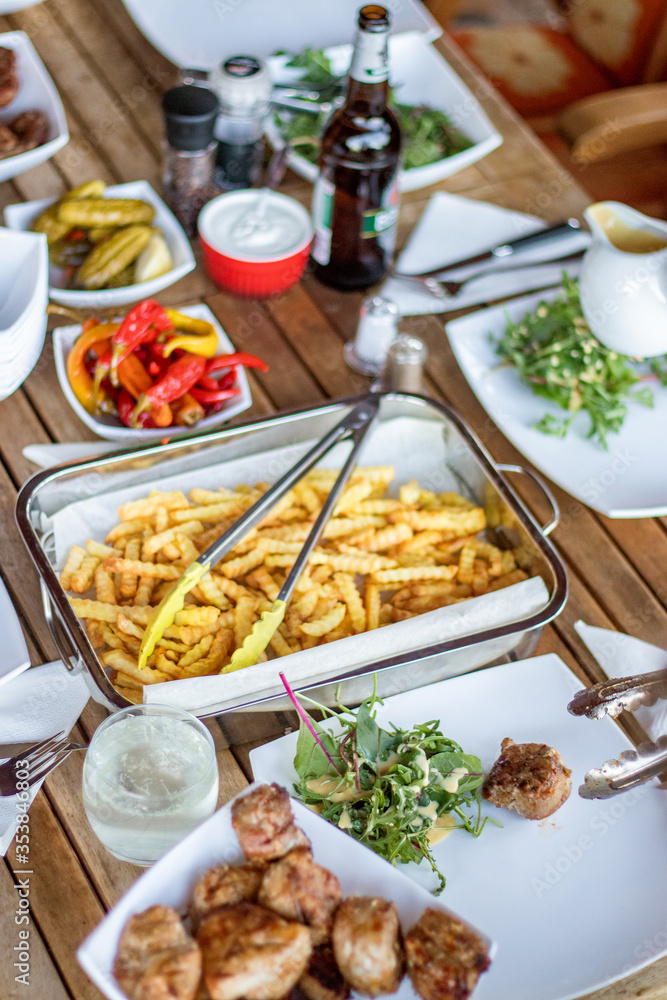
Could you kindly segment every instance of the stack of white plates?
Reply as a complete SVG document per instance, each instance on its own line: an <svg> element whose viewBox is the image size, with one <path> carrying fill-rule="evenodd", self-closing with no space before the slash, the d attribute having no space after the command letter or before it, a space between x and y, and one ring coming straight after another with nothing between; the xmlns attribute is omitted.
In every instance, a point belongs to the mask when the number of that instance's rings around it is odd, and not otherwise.
<svg viewBox="0 0 667 1000"><path fill-rule="evenodd" d="M0 227L0 399L9 396L23 383L34 367L42 351L46 328L46 308L48 301L48 255L46 237L42 234L18 233Z"/></svg>

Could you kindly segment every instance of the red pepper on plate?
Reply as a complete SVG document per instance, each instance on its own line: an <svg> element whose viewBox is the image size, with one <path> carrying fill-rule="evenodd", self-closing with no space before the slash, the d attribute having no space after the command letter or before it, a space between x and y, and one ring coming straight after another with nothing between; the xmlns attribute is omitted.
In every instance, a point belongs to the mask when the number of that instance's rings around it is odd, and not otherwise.
<svg viewBox="0 0 667 1000"><path fill-rule="evenodd" d="M241 352L238 352L226 355L219 355L210 359L206 368L206 375L225 368L238 366L254 368L264 372L268 371L268 365L261 359L253 355Z"/></svg>
<svg viewBox="0 0 667 1000"><path fill-rule="evenodd" d="M193 388L205 372L207 359L201 355L187 354L172 363L156 382L144 393L139 397L132 419L132 426L138 426L137 422L141 413L147 410L152 411L163 404L172 402Z"/></svg>
<svg viewBox="0 0 667 1000"><path fill-rule="evenodd" d="M154 300L146 299L130 310L113 337L110 375L112 383L117 384L117 367L120 361L127 356L136 348L142 344L153 341L162 333L174 330L171 320L162 306Z"/></svg>
<svg viewBox="0 0 667 1000"><path fill-rule="evenodd" d="M194 386L190 390L191 395L199 402L205 405L209 405L221 402L232 397L239 395L241 390L237 387L224 389L211 390L207 389L203 389L198 386Z"/></svg>
<svg viewBox="0 0 667 1000"><path fill-rule="evenodd" d="M121 388L117 400L117 407L119 416L123 423L128 427L132 426L131 421L135 406L135 401L126 389ZM139 423L140 428L154 428L156 425L148 411L140 414Z"/></svg>

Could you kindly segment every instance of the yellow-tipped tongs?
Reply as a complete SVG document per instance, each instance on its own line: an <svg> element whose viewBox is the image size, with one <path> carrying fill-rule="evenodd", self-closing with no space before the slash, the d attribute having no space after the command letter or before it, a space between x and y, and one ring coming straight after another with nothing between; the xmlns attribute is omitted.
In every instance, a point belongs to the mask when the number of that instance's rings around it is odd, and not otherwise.
<svg viewBox="0 0 667 1000"><path fill-rule="evenodd" d="M284 583L270 610L263 613L244 642L234 653L224 673L255 664L283 619L291 593L337 502L357 461L357 457L365 437L378 412L381 396L371 392L342 420L316 443L304 457L296 463L233 525L194 562L183 573L155 609L146 628L139 653L138 669L145 668L147 660L167 628L173 623L176 614L183 608L185 596L217 562L269 513L270 509L336 444L349 439L353 446Z"/></svg>

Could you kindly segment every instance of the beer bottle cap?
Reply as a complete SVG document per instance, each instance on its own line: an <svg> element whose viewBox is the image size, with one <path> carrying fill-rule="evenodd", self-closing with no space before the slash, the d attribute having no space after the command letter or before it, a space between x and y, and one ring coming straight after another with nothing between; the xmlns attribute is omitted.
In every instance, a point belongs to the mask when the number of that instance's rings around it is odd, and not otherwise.
<svg viewBox="0 0 667 1000"><path fill-rule="evenodd" d="M213 140L213 134L215 123L219 110L219 102L215 94L207 88L194 85L183 85L171 89L162 96L162 106L164 114L167 143L173 148L188 151L205 150Z"/></svg>

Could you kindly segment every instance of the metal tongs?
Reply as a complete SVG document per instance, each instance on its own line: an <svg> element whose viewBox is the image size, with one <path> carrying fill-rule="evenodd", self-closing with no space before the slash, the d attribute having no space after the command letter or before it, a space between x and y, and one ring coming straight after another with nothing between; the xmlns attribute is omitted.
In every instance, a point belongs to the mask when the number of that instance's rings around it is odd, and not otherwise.
<svg viewBox="0 0 667 1000"><path fill-rule="evenodd" d="M217 562L269 513L270 509L336 444L348 440L352 441L353 446L279 593L270 610L263 613L244 642L234 653L224 672L229 672L255 664L283 619L292 591L336 504L354 468L363 442L378 412L381 399L380 393L372 392L326 434L297 462L216 541L203 552L198 560L187 567L182 576L170 589L152 614L145 631L138 659L138 670L144 669L148 659L167 628L173 623L176 614L183 608L185 596Z"/></svg>
<svg viewBox="0 0 667 1000"><path fill-rule="evenodd" d="M578 693L567 707L571 714L597 720L605 715L616 717L624 710L633 711L642 706L650 707L660 699L667 699L667 669L628 677L608 679ZM636 787L667 769L667 735L658 738L657 742L645 741L639 744L636 749L621 753L618 759L610 759L599 768L594 768L588 771L579 790L579 796L589 799L610 797Z"/></svg>

